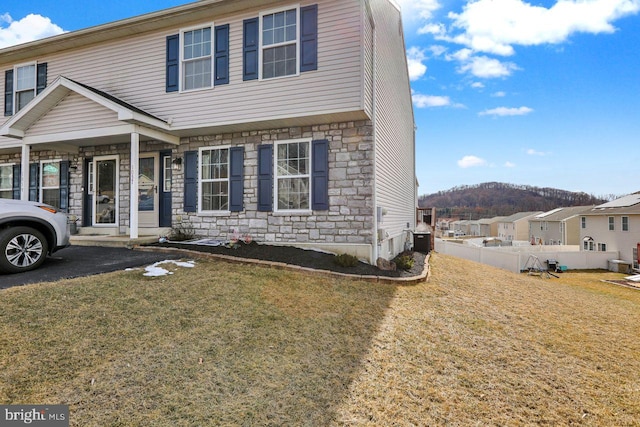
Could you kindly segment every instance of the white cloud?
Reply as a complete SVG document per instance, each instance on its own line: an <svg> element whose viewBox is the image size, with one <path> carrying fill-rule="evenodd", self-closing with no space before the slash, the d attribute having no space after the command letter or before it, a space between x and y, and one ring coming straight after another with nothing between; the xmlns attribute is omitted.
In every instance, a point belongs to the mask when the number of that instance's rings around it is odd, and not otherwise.
<svg viewBox="0 0 640 427"><path fill-rule="evenodd" d="M417 47L413 46L407 50L407 61L409 76L411 81L417 80L425 74L427 70L427 66L422 62L426 60L426 55L424 49Z"/></svg>
<svg viewBox="0 0 640 427"><path fill-rule="evenodd" d="M534 110L528 107L523 106L518 108L500 107L483 111L477 114L483 116L487 115L498 116L517 116L526 115L534 111Z"/></svg>
<svg viewBox="0 0 640 427"><path fill-rule="evenodd" d="M413 103L417 108L436 107L451 106L451 101L448 96L436 96L420 94L413 94L412 97Z"/></svg>
<svg viewBox="0 0 640 427"><path fill-rule="evenodd" d="M428 21L432 18L434 12L441 8L440 3L436 0L395 0L400 4L404 23L405 22L410 22L419 20Z"/></svg>
<svg viewBox="0 0 640 427"><path fill-rule="evenodd" d="M496 59L483 56L471 56L461 62L463 63L459 66L458 71L462 73L469 73L478 78L497 78L510 76L512 72L519 69L517 65L507 62L502 62Z"/></svg>
<svg viewBox="0 0 640 427"><path fill-rule="evenodd" d="M62 28L52 23L50 19L37 14L30 14L23 18L17 21L13 20L9 14L6 13L0 16L0 48L2 48L60 34L64 32ZM3 24L8 24L8 26L2 25Z"/></svg>
<svg viewBox="0 0 640 427"><path fill-rule="evenodd" d="M485 87L485 85L481 82L473 82L471 85L471 87L477 89L481 89Z"/></svg>
<svg viewBox="0 0 640 427"><path fill-rule="evenodd" d="M516 164L509 161L507 161L506 163L505 161L504 167L509 168L515 168L516 166Z"/></svg>
<svg viewBox="0 0 640 427"><path fill-rule="evenodd" d="M450 39L476 51L502 55L510 55L514 53L513 45L525 45L558 44L566 41L572 34L579 33L597 34L615 32L613 22L620 18L638 13L640 9L640 0L559 0L549 8L530 4L521 0L476 0L466 4L461 13L449 12L449 18L453 20L453 27L463 32Z"/></svg>
<svg viewBox="0 0 640 427"><path fill-rule="evenodd" d="M457 161L458 166L461 168L467 168L472 167L485 166L487 165L487 161L483 159L473 155L468 155Z"/></svg>
<svg viewBox="0 0 640 427"><path fill-rule="evenodd" d="M546 153L538 151L537 151L534 149L529 149L525 152L529 155L540 156L545 156L546 154Z"/></svg>
<svg viewBox="0 0 640 427"><path fill-rule="evenodd" d="M503 91L500 91L496 92L490 95L493 97L505 97L506 95L507 94Z"/></svg>

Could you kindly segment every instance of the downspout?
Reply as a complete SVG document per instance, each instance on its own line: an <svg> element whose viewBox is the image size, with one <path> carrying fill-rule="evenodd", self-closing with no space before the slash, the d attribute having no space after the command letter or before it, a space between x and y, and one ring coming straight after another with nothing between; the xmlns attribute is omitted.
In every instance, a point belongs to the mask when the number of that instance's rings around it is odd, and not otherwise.
<svg viewBox="0 0 640 427"><path fill-rule="evenodd" d="M369 0L365 0L365 6L368 12L369 20L372 30L372 62L371 66L372 70L372 115L373 161L372 206L373 228L372 232L373 238L372 253L371 262L375 265L379 255L379 245L380 245L378 233L377 202L377 164L376 160L377 144L377 124L376 120L377 110L377 45L376 41L377 37L376 26L375 21Z"/></svg>

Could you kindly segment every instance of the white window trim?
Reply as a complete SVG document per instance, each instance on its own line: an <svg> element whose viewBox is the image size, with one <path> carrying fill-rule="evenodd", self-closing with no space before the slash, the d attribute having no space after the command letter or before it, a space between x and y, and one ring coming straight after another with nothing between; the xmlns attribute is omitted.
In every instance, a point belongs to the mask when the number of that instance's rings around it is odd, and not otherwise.
<svg viewBox="0 0 640 427"><path fill-rule="evenodd" d="M302 138L298 139L274 141L273 166L273 193L274 197L273 204L273 213L283 213L295 215L307 215L312 213L312 192L313 188L312 181L312 174L313 162L312 155L313 151L312 146L312 138ZM278 209L278 181L279 177L277 168L278 152L278 146L284 144L299 143L301 142L308 142L309 156L308 173L303 175L287 175L286 178L301 178L308 177L309 181L309 193L308 197L309 209Z"/></svg>
<svg viewBox="0 0 640 427"><path fill-rule="evenodd" d="M18 83L18 68L29 66L34 66L34 76L33 87L34 99L37 94L38 65L37 60L32 62L22 63L14 66L13 71L13 114L16 114L20 111L17 109L18 105L18 91L17 87ZM25 92L24 90L20 92Z"/></svg>
<svg viewBox="0 0 640 427"><path fill-rule="evenodd" d="M259 26L258 31L259 35L258 58L258 71L259 81L268 81L300 76L300 32L301 28L300 15L300 4L293 4L285 7L263 11L259 15ZM283 12L293 9L296 9L296 38L295 42L296 50L296 73L288 75L268 78L266 79L263 78L263 50L265 49L263 45L263 16ZM284 42L286 43L281 43L270 45L266 48L272 48L292 44L292 42Z"/></svg>
<svg viewBox="0 0 640 427"><path fill-rule="evenodd" d="M179 93L188 93L206 90L210 90L214 88L215 72L215 27L214 22L210 22L201 25L184 28L180 30L179 37ZM211 32L211 50L210 54L211 68L211 78L210 85L206 87L190 89L184 89L184 33L205 28L210 28Z"/></svg>
<svg viewBox="0 0 640 427"><path fill-rule="evenodd" d="M39 178L38 201L43 203L43 196L44 190L60 189L60 165L63 159L50 159L48 160L41 160L39 166ZM58 163L58 187L45 187L43 182L44 178L44 163Z"/></svg>
<svg viewBox="0 0 640 427"><path fill-rule="evenodd" d="M231 213L230 209L224 210L202 210L203 203L202 200L202 164L203 166L202 157L203 151L210 151L228 149L228 156L227 160L228 164L228 175L226 179L217 179L207 180L207 182L220 182L227 181L228 202L226 206L230 206L231 201L230 186L230 170L231 166L230 161L230 145L224 145L222 146L207 146L199 148L198 157L198 171L197 169L198 177L198 214L218 216L229 215Z"/></svg>
<svg viewBox="0 0 640 427"><path fill-rule="evenodd" d="M615 231L615 217L611 216L608 216L607 219L607 230L610 231Z"/></svg>

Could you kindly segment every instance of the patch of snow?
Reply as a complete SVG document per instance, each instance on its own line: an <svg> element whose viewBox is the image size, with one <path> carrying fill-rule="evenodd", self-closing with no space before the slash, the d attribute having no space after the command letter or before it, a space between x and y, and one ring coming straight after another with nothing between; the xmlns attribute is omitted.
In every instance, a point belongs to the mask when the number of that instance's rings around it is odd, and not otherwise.
<svg viewBox="0 0 640 427"><path fill-rule="evenodd" d="M146 272L142 275L149 277L155 277L168 275L174 273L169 271L164 268L160 267L160 265L167 264L173 264L179 267L192 268L195 266L195 261L187 261L163 260L155 263L145 268Z"/></svg>

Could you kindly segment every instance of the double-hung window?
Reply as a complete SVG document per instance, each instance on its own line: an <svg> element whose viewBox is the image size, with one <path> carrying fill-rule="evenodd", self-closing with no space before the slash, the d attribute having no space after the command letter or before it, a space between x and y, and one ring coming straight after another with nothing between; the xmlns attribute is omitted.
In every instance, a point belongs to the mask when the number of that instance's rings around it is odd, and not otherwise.
<svg viewBox="0 0 640 427"><path fill-rule="evenodd" d="M36 92L36 63L31 64L27 64L15 67L14 89L15 97L15 112L17 112L26 106L29 102L35 98Z"/></svg>
<svg viewBox="0 0 640 427"><path fill-rule="evenodd" d="M13 165L10 164L6 165L0 165L0 198L10 199L13 198Z"/></svg>
<svg viewBox="0 0 640 427"><path fill-rule="evenodd" d="M311 175L310 171L311 163L310 140L300 140L276 143L275 162L275 190L276 210L310 210L311 190Z"/></svg>
<svg viewBox="0 0 640 427"><path fill-rule="evenodd" d="M610 231L614 231L615 229L615 218L610 216L609 218L608 216L608 230Z"/></svg>
<svg viewBox="0 0 640 427"><path fill-rule="evenodd" d="M202 147L200 150L200 180L199 203L200 211L229 211L229 147L219 148Z"/></svg>
<svg viewBox="0 0 640 427"><path fill-rule="evenodd" d="M271 13L261 14L260 19L261 27L260 32L261 48L260 50L262 78L267 79L293 75L297 75L299 68L298 48L299 40L299 8L284 10Z"/></svg>
<svg viewBox="0 0 640 427"><path fill-rule="evenodd" d="M209 88L213 86L212 32L213 25L206 27L188 30L182 32L182 47L181 54L182 65L181 69L182 73L182 89L185 91L204 88Z"/></svg>
<svg viewBox="0 0 640 427"><path fill-rule="evenodd" d="M622 231L629 231L629 217L627 216L623 216L621 219Z"/></svg>

